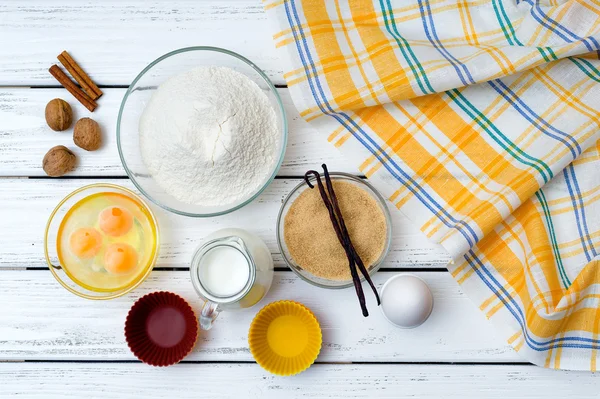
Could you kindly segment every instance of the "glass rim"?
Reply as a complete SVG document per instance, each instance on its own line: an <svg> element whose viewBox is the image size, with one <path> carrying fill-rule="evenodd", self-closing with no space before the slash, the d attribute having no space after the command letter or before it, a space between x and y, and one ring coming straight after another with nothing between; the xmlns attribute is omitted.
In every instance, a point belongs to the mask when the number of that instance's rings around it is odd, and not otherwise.
<svg viewBox="0 0 600 399"><path fill-rule="evenodd" d="M288 127L287 115L280 96L275 86L264 72L258 66L248 59L241 55L233 51L217 47L209 46L192 46L178 49L167 53L159 57L146 66L132 81L124 95L119 109L117 121L117 147L120 159L127 175L137 189L149 200L167 211L183 216L199 218L204 218L224 215L235 211L247 205L256 199L270 185L277 175L280 169L284 159L287 145L289 125ZM142 188L127 165L121 146L121 122L125 106L133 88L142 77L156 65L162 61L175 55L194 51L209 51L226 54L235 58L245 63L257 72L263 79L274 94L278 104L283 120L283 127L281 149L277 164L271 175L257 192L249 198L241 203L228 209L222 211L207 213L195 213L178 210L164 204L152 196Z"/></svg>
<svg viewBox="0 0 600 399"><path fill-rule="evenodd" d="M373 194L383 211L387 226L386 230L387 234L385 245L379 259L369 270L369 276L371 276L380 269L390 250L392 237L392 224L391 215L387 206L387 202L375 188L368 182L354 175L343 172L330 172L329 174L334 181L337 178L343 180L349 180L367 187ZM283 216L284 209L295 193L304 187L309 187L304 179L295 186L285 198L280 208L277 219L276 232L277 244L283 259L289 268L299 277L303 280L315 286L328 289L343 289L355 286L351 279L347 284L333 285L328 285L317 282L301 274L297 269L298 267L286 254L283 247L284 239L281 235L281 227L284 215ZM364 276L360 276L361 283L366 280ZM313 175L308 179L316 179ZM333 282L338 280L329 280ZM324 280L327 279L320 277Z"/></svg>
<svg viewBox="0 0 600 399"><path fill-rule="evenodd" d="M158 258L160 242L159 226L153 211L141 197L130 189L115 184L107 183L93 183L95 184L86 185L75 190L70 193L63 198L52 211L47 222L44 234L44 255L49 269L56 280L68 291L82 298L93 300L107 300L116 298L124 295L132 291L145 281L153 269ZM115 189L124 191L130 195L144 206L148 212L155 227L155 233L156 243L153 255L149 262L147 269L137 282L126 288L105 296L97 296L91 295L75 290L64 282L55 269L56 266L51 262L49 253L48 242L51 224L56 214L66 202L74 196L88 189L95 188L102 188L102 187Z"/></svg>

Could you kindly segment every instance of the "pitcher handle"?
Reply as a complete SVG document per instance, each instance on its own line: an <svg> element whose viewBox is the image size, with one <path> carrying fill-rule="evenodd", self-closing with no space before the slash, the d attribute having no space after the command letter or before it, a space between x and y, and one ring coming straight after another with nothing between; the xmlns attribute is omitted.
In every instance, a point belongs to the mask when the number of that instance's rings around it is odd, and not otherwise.
<svg viewBox="0 0 600 399"><path fill-rule="evenodd" d="M221 311L218 304L210 301L206 301L202 308L200 318L200 325L201 329L206 330L211 329L217 317Z"/></svg>

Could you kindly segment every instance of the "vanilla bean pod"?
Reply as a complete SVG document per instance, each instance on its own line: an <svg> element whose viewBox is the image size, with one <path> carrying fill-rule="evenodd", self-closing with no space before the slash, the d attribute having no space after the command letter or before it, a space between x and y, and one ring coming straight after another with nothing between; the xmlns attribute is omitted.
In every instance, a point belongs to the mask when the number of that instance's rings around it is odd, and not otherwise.
<svg viewBox="0 0 600 399"><path fill-rule="evenodd" d="M337 199L326 164L321 164L324 171L325 179L329 196L332 205L338 220L342 235L347 240L347 244L350 250L354 260L358 268L370 286L376 297L378 306L381 304L380 298L377 290L362 260L356 251L350 239Z"/></svg>
<svg viewBox="0 0 600 399"><path fill-rule="evenodd" d="M327 209L335 232L341 245L344 249L349 262L349 266L355 288L360 304L363 316L367 317L369 315L364 294L358 273L356 269L356 263L349 237L345 236L344 235L336 217L334 209L322 183L320 174L314 170L310 170L305 174L304 178L308 186L313 190L314 186L309 179L309 175L313 175L315 177L321 197Z"/></svg>

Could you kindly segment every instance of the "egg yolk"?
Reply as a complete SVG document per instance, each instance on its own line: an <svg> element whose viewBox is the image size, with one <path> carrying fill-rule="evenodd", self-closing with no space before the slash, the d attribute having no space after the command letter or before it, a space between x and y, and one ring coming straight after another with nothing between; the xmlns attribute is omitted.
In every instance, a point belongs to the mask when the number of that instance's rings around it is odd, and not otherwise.
<svg viewBox="0 0 600 399"><path fill-rule="evenodd" d="M125 274L131 272L136 267L138 258L136 250L130 245L123 243L115 243L117 244L112 244L106 248L104 259L104 266L107 271L113 274Z"/></svg>
<svg viewBox="0 0 600 399"><path fill-rule="evenodd" d="M102 245L102 236L95 228L80 228L73 232L70 237L69 242L71 250L77 257L85 259L94 257L99 251Z"/></svg>
<svg viewBox="0 0 600 399"><path fill-rule="evenodd" d="M133 217L129 211L119 207L109 207L102 211L99 216L99 225L101 230L106 234L110 236L121 236L126 234L131 228L133 224Z"/></svg>

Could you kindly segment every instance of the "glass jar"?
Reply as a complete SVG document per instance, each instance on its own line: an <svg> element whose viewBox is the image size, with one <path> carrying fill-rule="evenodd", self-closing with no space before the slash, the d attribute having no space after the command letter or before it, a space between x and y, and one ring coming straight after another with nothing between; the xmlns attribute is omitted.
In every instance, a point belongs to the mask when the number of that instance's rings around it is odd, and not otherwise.
<svg viewBox="0 0 600 399"><path fill-rule="evenodd" d="M245 230L233 228L227 228L215 232L206 237L205 241L196 251L193 257L190 270L192 283L199 296L206 301L201 311L200 320L200 327L205 330L210 329L219 313L224 310L237 310L251 307L260 301L267 293L271 285L274 273L273 259L267 246L258 236ZM232 258L237 264L234 269L231 264ZM213 268L212 273L206 269ZM223 262L221 267L219 262Z"/></svg>

